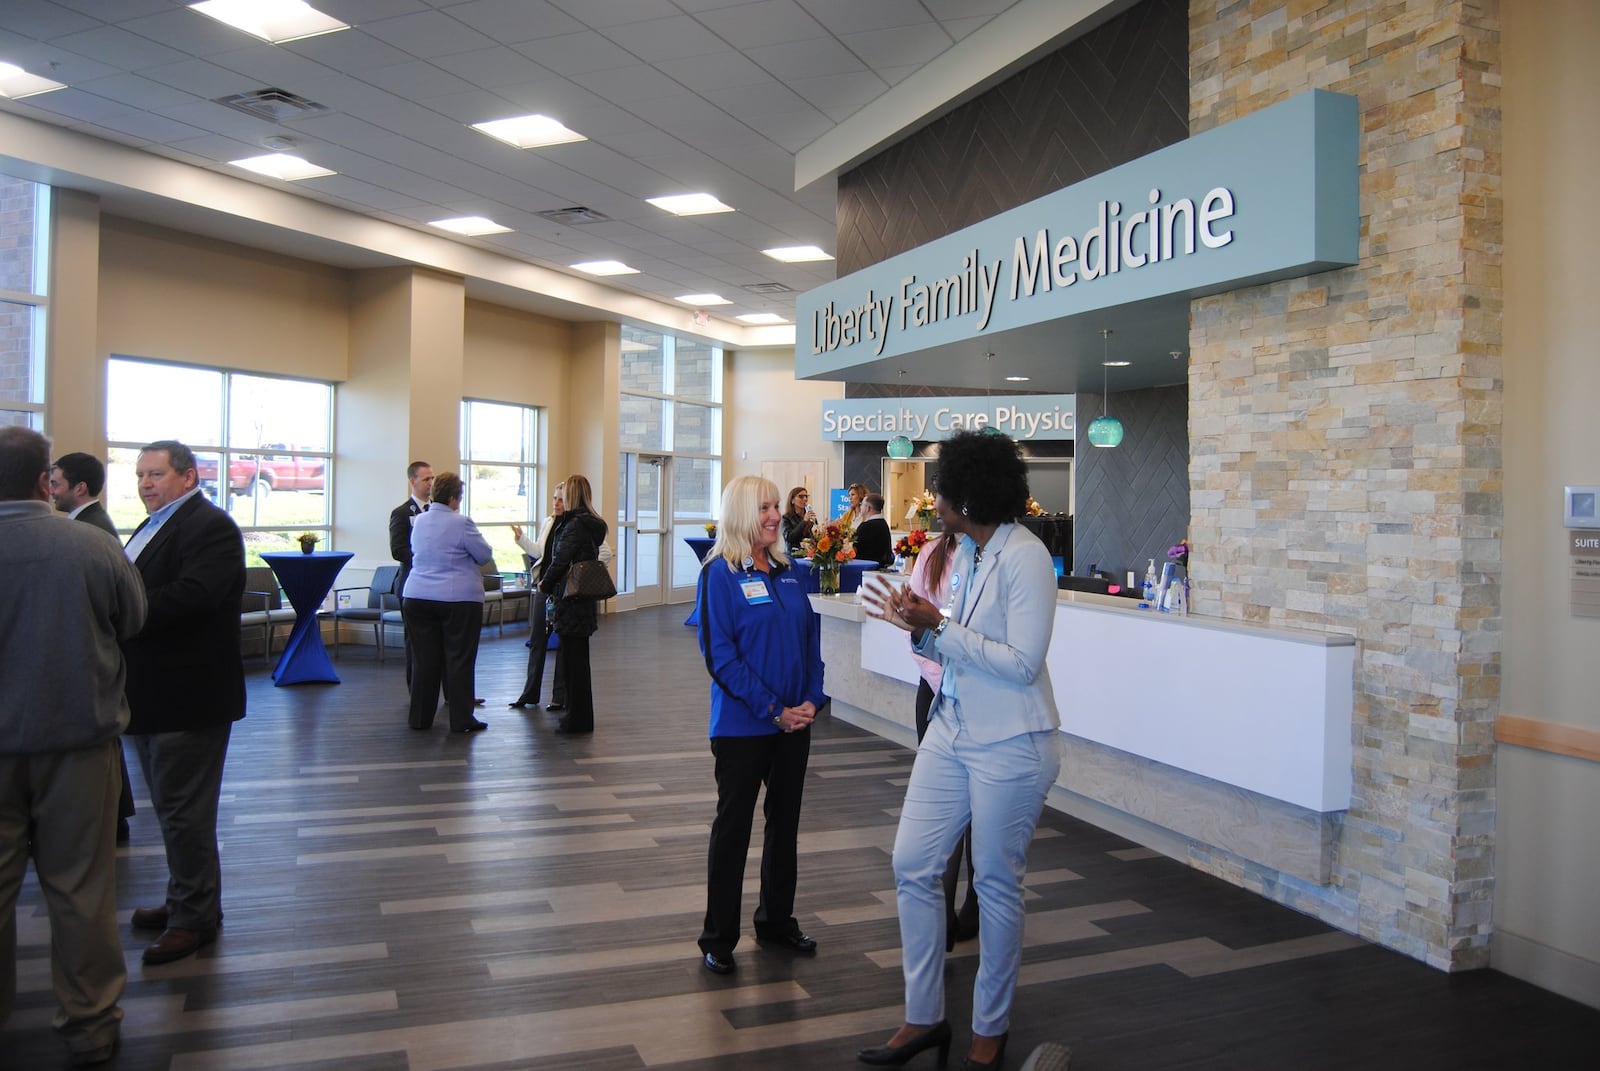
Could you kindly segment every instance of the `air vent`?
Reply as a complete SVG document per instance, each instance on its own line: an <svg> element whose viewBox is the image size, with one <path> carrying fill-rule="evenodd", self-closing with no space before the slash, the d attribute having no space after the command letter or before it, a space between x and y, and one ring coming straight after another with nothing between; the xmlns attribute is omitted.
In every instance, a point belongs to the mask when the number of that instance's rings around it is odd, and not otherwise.
<svg viewBox="0 0 1600 1071"><path fill-rule="evenodd" d="M250 115L276 123L319 114L329 110L326 106L279 88L265 88L258 90L216 98L214 102Z"/></svg>
<svg viewBox="0 0 1600 1071"><path fill-rule="evenodd" d="M610 217L584 206L573 206L566 208L542 211L534 213L539 217L556 224L575 226L610 221Z"/></svg>
<svg viewBox="0 0 1600 1071"><path fill-rule="evenodd" d="M778 294L794 292L791 287L777 282L763 282L752 284L745 284L742 288L757 294Z"/></svg>

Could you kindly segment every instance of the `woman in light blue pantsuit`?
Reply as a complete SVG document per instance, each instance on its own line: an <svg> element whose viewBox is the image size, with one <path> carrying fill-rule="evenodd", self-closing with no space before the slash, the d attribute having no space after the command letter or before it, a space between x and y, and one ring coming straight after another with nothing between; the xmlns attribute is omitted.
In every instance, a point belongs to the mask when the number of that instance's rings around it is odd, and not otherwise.
<svg viewBox="0 0 1600 1071"><path fill-rule="evenodd" d="M1045 662L1054 623L1057 585L1051 556L1039 539L1012 521L1027 508L1026 468L1014 442L1005 436L962 432L941 444L936 505L944 530L959 537L947 606L937 606L904 587L863 591L869 614L909 630L917 653L941 661L944 673L908 787L893 852L906 990L906 1022L887 1044L859 1052L862 1063L898 1066L928 1048L948 1052L952 1034L944 1013L944 903L942 876L948 859L970 821L981 925L980 960L973 994L972 1043L963 1066L982 1070L1001 1066L1021 956L1023 928L1023 880L1028 846L1060 762L1059 722Z"/></svg>

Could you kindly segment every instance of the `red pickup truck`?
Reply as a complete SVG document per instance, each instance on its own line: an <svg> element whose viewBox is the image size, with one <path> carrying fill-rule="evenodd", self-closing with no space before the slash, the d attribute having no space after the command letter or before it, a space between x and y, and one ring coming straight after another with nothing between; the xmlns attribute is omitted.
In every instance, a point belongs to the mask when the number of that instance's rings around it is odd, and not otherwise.
<svg viewBox="0 0 1600 1071"><path fill-rule="evenodd" d="M325 491L326 458L296 456L291 445L271 443L262 445L263 453L233 454L228 467L228 486L230 494L263 494L273 491ZM215 499L218 483L216 458L198 458L197 463L200 484L205 493Z"/></svg>

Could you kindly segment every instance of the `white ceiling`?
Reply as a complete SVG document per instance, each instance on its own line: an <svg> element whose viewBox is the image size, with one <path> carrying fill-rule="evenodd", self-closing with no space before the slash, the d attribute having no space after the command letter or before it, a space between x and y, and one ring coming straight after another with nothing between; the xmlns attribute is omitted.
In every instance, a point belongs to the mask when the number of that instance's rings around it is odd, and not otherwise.
<svg viewBox="0 0 1600 1071"><path fill-rule="evenodd" d="M834 278L833 262L785 266L760 253L771 246L813 244L833 252L835 184L830 176L795 191L796 153L872 113L907 78L920 90L947 68L953 84L917 107L929 117L1006 73L991 46L1005 18L1041 47L1065 7L1099 10L1105 3L1070 0L313 0L313 7L353 25L350 30L281 45L266 44L190 10L182 0L3 0L0 4L0 58L70 88L0 105L4 111L403 226L449 216L484 215L514 231L462 243L562 272L580 260L619 259L642 273L605 280L606 286L667 302L681 294L713 292L733 300L714 316L766 311L793 318L793 294L764 296L744 288L766 282L804 291ZM532 112L552 115L589 141L522 152L470 129L469 123ZM290 184L250 175L225 162L262 153L275 136L294 139L290 151L339 174ZM272 86L324 104L324 113L275 124L217 104L214 98ZM646 204L644 197L710 191L737 212L680 219ZM107 209L179 226L184 202L114 195ZM549 223L534 213L582 205L611 218L581 227ZM902 100L892 128L861 139L860 151L906 130ZM952 64L965 46L982 70ZM215 219L197 230L227 237Z"/></svg>

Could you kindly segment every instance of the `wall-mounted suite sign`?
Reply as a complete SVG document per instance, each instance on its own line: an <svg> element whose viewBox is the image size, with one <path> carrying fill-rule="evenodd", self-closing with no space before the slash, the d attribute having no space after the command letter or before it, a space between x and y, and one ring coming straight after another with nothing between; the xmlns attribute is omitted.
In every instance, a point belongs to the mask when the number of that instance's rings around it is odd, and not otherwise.
<svg viewBox="0 0 1600 1071"><path fill-rule="evenodd" d="M797 301L796 372L804 378L918 350L1158 297L1207 294L1354 264L1358 258L1358 108L1354 97L1314 90L1130 162L808 292Z"/></svg>
<svg viewBox="0 0 1600 1071"><path fill-rule="evenodd" d="M921 441L941 440L960 429L979 430L992 427L1018 440L1073 440L1076 395L1031 395L964 397L862 398L825 401L822 405L822 437L829 441L886 441L898 435Z"/></svg>

